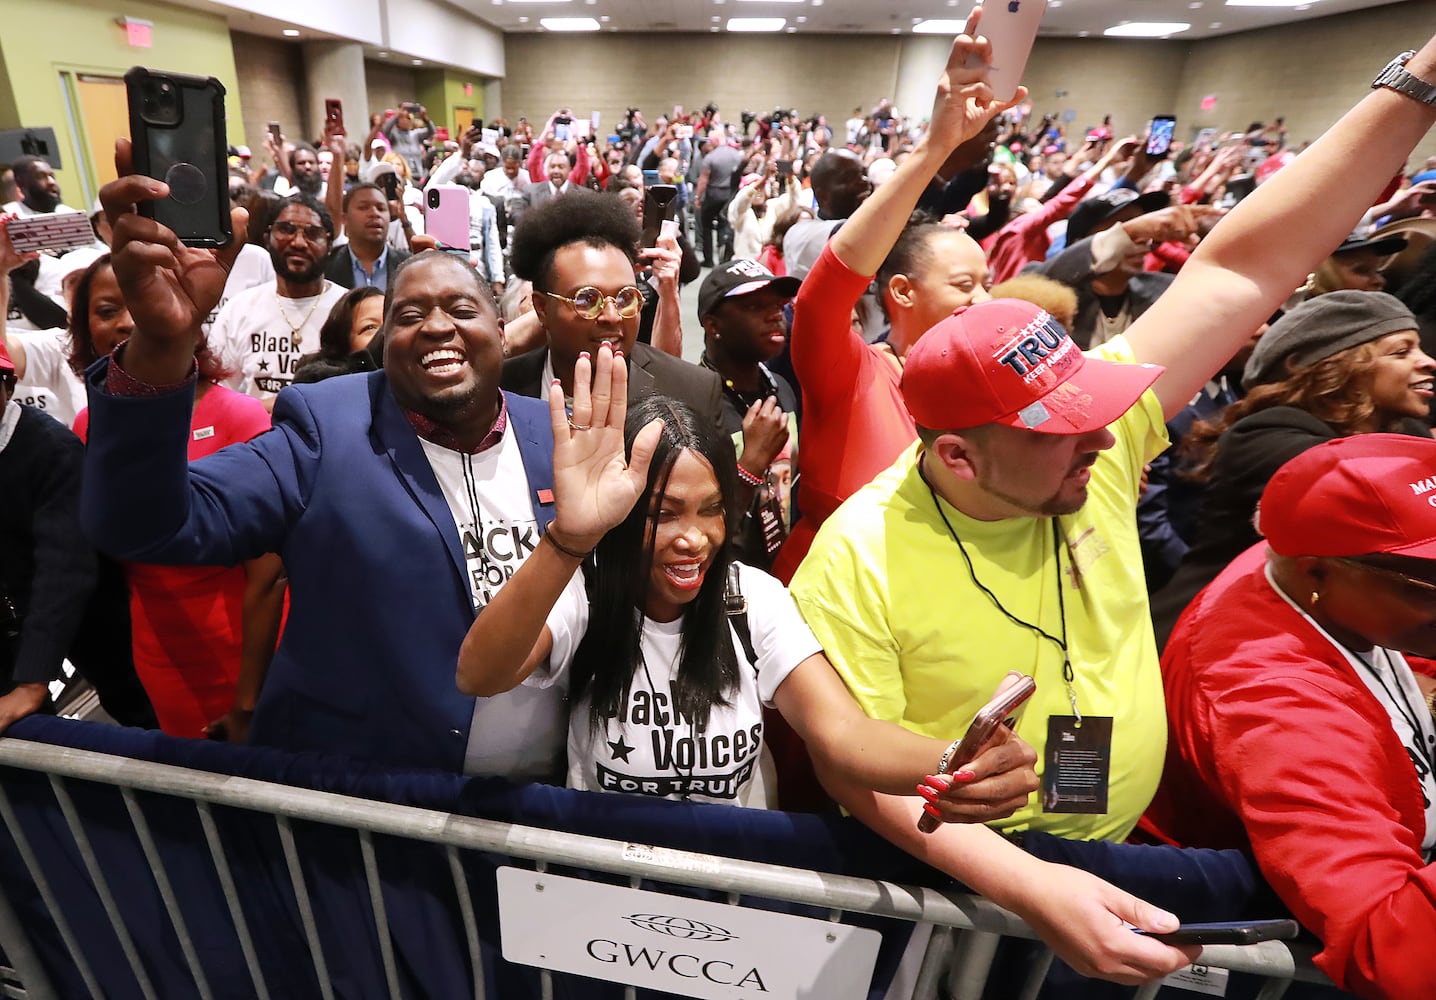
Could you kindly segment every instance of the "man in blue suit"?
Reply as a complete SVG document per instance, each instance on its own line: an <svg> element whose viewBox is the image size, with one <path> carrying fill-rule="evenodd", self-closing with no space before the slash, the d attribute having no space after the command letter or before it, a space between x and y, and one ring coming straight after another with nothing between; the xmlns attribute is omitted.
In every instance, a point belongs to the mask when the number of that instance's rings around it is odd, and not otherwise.
<svg viewBox="0 0 1436 1000"><path fill-rule="evenodd" d="M250 742L298 750L327 750L391 764L539 779L561 775L566 715L562 691L522 687L501 698L476 700L459 694L453 681L458 648L475 614L536 544L552 517L552 438L546 404L499 391L502 340L495 304L473 269L439 252L421 253L396 270L388 291L384 370L288 389L276 401L273 431L189 466L185 461L200 323L218 297L238 245L218 252L185 248L170 230L133 212L135 204L167 195L165 184L122 171L101 195L115 228L113 266L136 323L132 339L87 374L93 416L81 517L99 546L125 559L156 563L232 564L269 551L282 554L289 579L292 611L254 711ZM235 231L244 232L242 212L236 209Z"/></svg>

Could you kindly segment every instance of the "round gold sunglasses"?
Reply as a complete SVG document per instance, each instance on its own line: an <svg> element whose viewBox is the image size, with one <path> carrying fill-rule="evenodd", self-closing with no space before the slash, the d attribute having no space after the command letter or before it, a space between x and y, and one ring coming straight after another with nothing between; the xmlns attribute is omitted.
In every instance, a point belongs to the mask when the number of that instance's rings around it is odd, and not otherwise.
<svg viewBox="0 0 1436 1000"><path fill-rule="evenodd" d="M571 306L578 317L591 321L599 318L607 303L612 303L621 318L629 319L639 314L643 305L643 297L641 291L633 286L627 286L621 289L614 295L610 296L591 286L585 286L578 289L573 296L569 297L541 290L540 294L566 302Z"/></svg>

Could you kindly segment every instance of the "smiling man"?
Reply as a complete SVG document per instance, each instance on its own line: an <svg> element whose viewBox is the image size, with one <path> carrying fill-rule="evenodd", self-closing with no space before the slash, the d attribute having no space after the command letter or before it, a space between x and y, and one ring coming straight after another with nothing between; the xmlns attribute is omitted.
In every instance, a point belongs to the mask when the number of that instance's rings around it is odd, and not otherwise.
<svg viewBox="0 0 1436 1000"><path fill-rule="evenodd" d="M291 587L292 611L255 711L249 742L298 750L334 751L391 764L539 779L561 777L565 724L561 692L521 687L483 702L458 694L453 681L455 653L474 616L535 545L552 516L552 439L545 405L500 393L501 329L492 297L471 268L438 252L421 253L398 268L389 284L384 370L285 390L276 401L273 431L186 467L183 453L194 389L193 353L199 324L224 283L215 253L183 248L168 229L125 210L163 190L163 184L125 175L101 194L116 225L115 271L135 319L135 333L119 353L90 373L92 430L84 506L88 530L104 548L147 563L231 564L270 550L283 556ZM355 602L382 594L379 613L354 614ZM153 262L156 244L175 254L171 271Z"/></svg>
<svg viewBox="0 0 1436 1000"><path fill-rule="evenodd" d="M248 393L272 408L276 394L291 383L301 356L319 350L319 331L334 304L347 289L324 278L324 267L334 236L333 222L326 210L316 201L302 194L283 203L268 231L266 239L276 277L232 297L217 314L209 335L209 344L233 373L229 387Z"/></svg>
<svg viewBox="0 0 1436 1000"><path fill-rule="evenodd" d="M574 366L583 351L594 357L605 340L622 349L629 362L628 401L661 394L682 401L714 426L722 428L721 383L716 374L637 341L644 298L635 273L641 239L638 222L620 199L579 190L532 210L516 228L511 245L511 263L516 277L533 283L533 307L548 339L546 346L507 360L502 374L505 389L541 399L555 378L561 382L566 396L571 398Z"/></svg>

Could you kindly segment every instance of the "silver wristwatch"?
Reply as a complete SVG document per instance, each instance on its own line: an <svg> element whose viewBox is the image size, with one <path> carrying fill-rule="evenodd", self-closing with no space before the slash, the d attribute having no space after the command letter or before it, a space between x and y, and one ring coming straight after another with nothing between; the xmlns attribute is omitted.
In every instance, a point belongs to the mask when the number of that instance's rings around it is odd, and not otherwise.
<svg viewBox="0 0 1436 1000"><path fill-rule="evenodd" d="M1372 89L1383 88L1391 89L1428 105L1436 105L1436 86L1412 74L1405 69L1406 64L1415 54L1414 50L1408 50L1391 61L1381 72L1372 84Z"/></svg>

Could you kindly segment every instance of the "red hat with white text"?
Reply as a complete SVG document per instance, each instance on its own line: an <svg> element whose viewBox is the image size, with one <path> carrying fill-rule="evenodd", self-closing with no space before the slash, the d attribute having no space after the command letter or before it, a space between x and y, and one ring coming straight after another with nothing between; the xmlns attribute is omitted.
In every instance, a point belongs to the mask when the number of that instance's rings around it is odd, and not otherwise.
<svg viewBox="0 0 1436 1000"><path fill-rule="evenodd" d="M1283 465L1268 482L1258 508L1258 529L1276 553L1287 556L1349 557L1376 554L1389 554L1436 560L1436 440L1403 434L1369 433L1331 440L1304 451Z"/></svg>
<svg viewBox="0 0 1436 1000"><path fill-rule="evenodd" d="M907 353L901 384L906 406L918 425L931 430L962 430L993 423L1058 435L1086 433L1109 425L1126 413L1163 372L1161 366L1115 363L1084 355L1063 327L1039 306L1018 299L998 299L960 308L924 334Z"/></svg>

